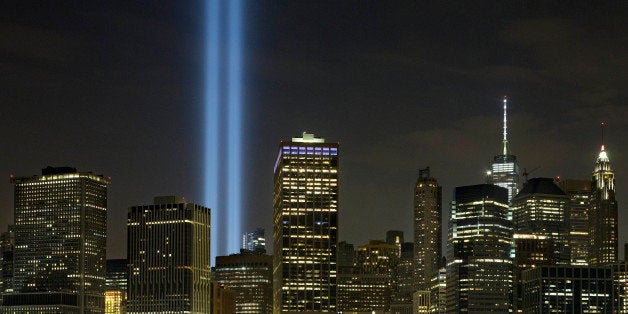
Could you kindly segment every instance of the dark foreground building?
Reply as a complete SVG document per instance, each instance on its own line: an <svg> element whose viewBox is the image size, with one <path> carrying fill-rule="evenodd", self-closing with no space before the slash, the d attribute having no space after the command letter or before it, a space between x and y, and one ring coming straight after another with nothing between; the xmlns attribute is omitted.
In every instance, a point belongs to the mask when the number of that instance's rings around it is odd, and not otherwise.
<svg viewBox="0 0 628 314"><path fill-rule="evenodd" d="M210 209L199 205L185 202L183 198L172 196L155 197L154 204L130 207L128 215L128 255L129 271L127 313L210 313Z"/></svg>
<svg viewBox="0 0 628 314"><path fill-rule="evenodd" d="M543 266L523 271L522 276L522 313L528 314L555 313L613 313L614 304L613 297L613 280L610 267L599 267L558 265L556 266Z"/></svg>
<svg viewBox="0 0 628 314"><path fill-rule="evenodd" d="M213 269L213 276L214 280L235 293L235 312L238 314L267 314L272 313L272 256L264 254L260 252L254 252L242 249L240 254L234 254L227 256L220 256L216 257L216 265Z"/></svg>
<svg viewBox="0 0 628 314"><path fill-rule="evenodd" d="M49 167L42 170L41 176L20 177L11 179L14 186L14 227L15 245L13 255L13 291L3 295L2 313L104 313L104 292L105 284L107 188L109 184L109 179L89 172L78 172L75 168L63 167L57 168Z"/></svg>
<svg viewBox="0 0 628 314"><path fill-rule="evenodd" d="M455 188L449 225L449 233L446 280L446 313L507 313L512 310L513 262L510 256L513 236L512 221L508 219L508 189L489 184L482 184Z"/></svg>

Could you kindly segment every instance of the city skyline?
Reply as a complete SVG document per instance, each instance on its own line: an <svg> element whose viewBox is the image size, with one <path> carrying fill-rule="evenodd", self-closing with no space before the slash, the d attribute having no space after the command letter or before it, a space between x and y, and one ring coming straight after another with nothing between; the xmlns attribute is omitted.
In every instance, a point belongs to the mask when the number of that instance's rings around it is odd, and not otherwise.
<svg viewBox="0 0 628 314"><path fill-rule="evenodd" d="M362 244L391 228L411 235L412 187L420 169L428 166L443 188L443 204L450 204L453 187L481 183L492 156L501 153L501 96L508 95L509 144L522 170L542 167L529 176L589 179L601 144L597 123L608 120L605 142L616 177L620 227L628 222L622 208L628 199L622 183L627 176L626 150L620 142L628 133L626 101L626 25L625 12L611 4L537 7L459 4L460 8L443 4L423 5L374 3L370 6L315 4L279 4L264 1L247 7L245 93L247 106L244 172L246 176L243 231L259 226L271 231L272 211L272 168L277 140L306 130L343 143L342 190L339 239ZM3 232L12 218L13 206L8 175L29 175L46 166L70 166L110 175L109 235L124 234L126 212L131 205L148 202L154 194L184 195L189 202L203 202L201 140L204 127L197 118L201 109L202 17L196 11L201 2L181 4L140 5L136 3L86 4L77 7L47 5L37 8L21 5L2 10L7 16L0 28L12 44L0 46L6 93L0 95L0 103L7 104L0 113L0 131L8 135L4 143L6 154L0 155L0 173L8 179L0 183L0 228ZM108 257L124 257L126 239L112 235L108 239ZM628 235L619 228L620 251ZM361 219L347 219L358 214Z"/></svg>

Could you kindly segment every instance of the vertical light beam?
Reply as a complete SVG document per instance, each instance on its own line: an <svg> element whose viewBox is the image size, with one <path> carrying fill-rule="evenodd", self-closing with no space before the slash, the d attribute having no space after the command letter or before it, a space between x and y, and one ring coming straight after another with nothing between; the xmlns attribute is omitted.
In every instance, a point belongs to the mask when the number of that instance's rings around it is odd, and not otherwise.
<svg viewBox="0 0 628 314"><path fill-rule="evenodd" d="M218 237L221 233L219 214L221 210L219 209L218 192L219 156L220 152L219 147L219 121L220 87L220 0L208 0L206 3L206 31L205 35L206 39L205 74L205 113L204 117L205 143L204 152L205 156L204 181L204 201L205 205L211 208L211 263L214 263L216 254L218 250Z"/></svg>
<svg viewBox="0 0 628 314"><path fill-rule="evenodd" d="M226 249L230 253L236 253L239 249L239 241L241 233L241 194L242 182L241 178L242 156L241 150L242 144L242 34L242 0L228 0L228 44L227 105L228 136L227 143L227 219Z"/></svg>

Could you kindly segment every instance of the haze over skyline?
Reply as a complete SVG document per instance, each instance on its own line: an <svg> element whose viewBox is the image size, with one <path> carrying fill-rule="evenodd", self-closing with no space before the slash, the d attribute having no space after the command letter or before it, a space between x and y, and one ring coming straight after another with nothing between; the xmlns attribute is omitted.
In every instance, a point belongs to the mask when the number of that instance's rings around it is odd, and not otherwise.
<svg viewBox="0 0 628 314"><path fill-rule="evenodd" d="M443 187L443 216L447 218L453 187L481 183L494 155L501 153L502 95L509 95L509 143L523 170L539 167L530 177L590 178L600 146L599 121L606 120L605 143L616 176L620 224L620 248L628 239L626 210L628 203L628 153L622 140L628 137L628 27L626 6L618 2L533 5L523 1L472 3L356 2L290 3L257 0L246 7L245 72L244 188L244 231L260 226L272 231L272 170L280 142L306 131L340 144L340 239L356 244L384 238L386 230L397 229L411 235L412 193L419 169L427 167ZM149 203L155 195L180 195L197 204L203 200L202 190L203 22L202 2L122 2L63 4L51 2L34 5L18 2L1 4L0 36L1 101L0 130L5 135L0 171L7 180L0 182L0 229L5 230L13 215L12 189L7 176L31 176L47 166L67 166L113 177L109 195L108 257L123 257L126 253L126 212L130 206Z"/></svg>

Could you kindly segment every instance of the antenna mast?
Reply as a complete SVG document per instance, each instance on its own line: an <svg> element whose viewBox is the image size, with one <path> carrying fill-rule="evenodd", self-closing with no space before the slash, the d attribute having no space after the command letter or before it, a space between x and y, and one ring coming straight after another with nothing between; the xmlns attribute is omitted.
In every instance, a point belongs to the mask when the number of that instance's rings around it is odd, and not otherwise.
<svg viewBox="0 0 628 314"><path fill-rule="evenodd" d="M507 147L508 143L507 136L507 97L505 94L503 97L503 112L504 110L503 117L503 154L505 157L508 153Z"/></svg>
<svg viewBox="0 0 628 314"><path fill-rule="evenodd" d="M604 128L606 123L607 122L603 121L600 123L601 129L601 149L602 151L605 150L604 139Z"/></svg>

